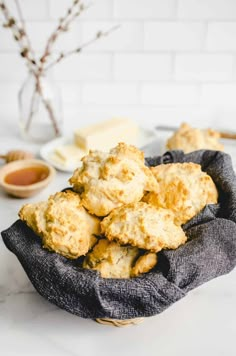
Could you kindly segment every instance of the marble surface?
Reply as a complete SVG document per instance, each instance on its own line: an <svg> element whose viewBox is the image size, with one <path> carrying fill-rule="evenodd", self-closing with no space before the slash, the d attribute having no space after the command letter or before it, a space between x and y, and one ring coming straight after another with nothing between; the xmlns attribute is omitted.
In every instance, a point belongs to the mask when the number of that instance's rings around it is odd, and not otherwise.
<svg viewBox="0 0 236 356"><path fill-rule="evenodd" d="M236 269L228 275L214 280L190 293L186 297L158 316L147 318L141 325L123 328L117 328L98 324L93 321L79 318L59 309L42 298L33 288L16 257L6 249L2 241L0 239L0 355L5 356L16 355L21 356L70 356L95 355L99 356L114 355L148 355L173 356L177 355L188 356L210 355L219 356L223 355L236 356L235 338L236 334ZM23 142L18 136L17 129L11 127L8 121L0 123L0 152L16 147L29 148L37 153L39 146ZM17 218L17 213L20 207L26 200L11 198L0 191L0 231L11 225ZM26 201L28 202L45 199L48 195L61 189L65 186L70 174L58 172L56 179L39 195ZM236 157L236 142L231 144L226 148Z"/></svg>

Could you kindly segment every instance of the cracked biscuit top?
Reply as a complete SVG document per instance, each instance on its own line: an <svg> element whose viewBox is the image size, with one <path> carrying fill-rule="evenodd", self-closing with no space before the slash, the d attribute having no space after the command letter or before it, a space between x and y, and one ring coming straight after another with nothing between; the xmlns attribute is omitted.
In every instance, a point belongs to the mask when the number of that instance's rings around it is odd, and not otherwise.
<svg viewBox="0 0 236 356"><path fill-rule="evenodd" d="M92 151L82 159L83 164L82 167L76 170L70 180L74 190L80 193L82 205L91 213L100 216L106 216L115 208L126 204L138 202L143 196L146 191L158 191L157 183L152 173L144 163L144 154L140 150L133 146L120 143L108 153L97 151Z"/></svg>
<svg viewBox="0 0 236 356"><path fill-rule="evenodd" d="M130 204L114 209L101 223L101 230L109 241L114 241L113 240L117 241L121 244L127 244L151 251L152 252L157 252L163 249L175 249L182 244L186 242L186 236L181 227L175 224L174 220L174 216L172 212L166 209L161 208L157 209L151 205L144 202L137 202L139 203Z"/></svg>
<svg viewBox="0 0 236 356"><path fill-rule="evenodd" d="M43 246L48 249L56 252L66 257L73 259L86 254L96 241L95 235L100 234L100 223L99 219L90 215L81 204L79 194L69 191L57 193L49 197L48 201L39 203L27 204L22 207L19 213L19 217L37 234L42 237Z"/></svg>
<svg viewBox="0 0 236 356"><path fill-rule="evenodd" d="M199 164L191 163L172 163L168 164L164 164L151 168L152 171L159 185L159 193L149 193L142 199L146 202L158 208L163 208L170 209L174 214L176 223L181 224L185 223L197 214L208 204L212 204L217 203L218 197L217 189L211 177L206 173L201 170L201 166Z"/></svg>

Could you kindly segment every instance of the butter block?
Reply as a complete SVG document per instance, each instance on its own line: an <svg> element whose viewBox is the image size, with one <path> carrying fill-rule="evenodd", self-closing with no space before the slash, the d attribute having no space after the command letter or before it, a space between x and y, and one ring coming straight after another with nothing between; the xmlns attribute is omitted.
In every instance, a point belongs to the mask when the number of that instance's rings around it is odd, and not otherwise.
<svg viewBox="0 0 236 356"><path fill-rule="evenodd" d="M137 145L138 135L139 129L136 123L131 120L122 118L115 118L110 120L104 121L96 124L81 128L76 130L74 134L74 141L77 146L87 151L91 149L106 151L115 146L120 142L124 142L130 144Z"/></svg>

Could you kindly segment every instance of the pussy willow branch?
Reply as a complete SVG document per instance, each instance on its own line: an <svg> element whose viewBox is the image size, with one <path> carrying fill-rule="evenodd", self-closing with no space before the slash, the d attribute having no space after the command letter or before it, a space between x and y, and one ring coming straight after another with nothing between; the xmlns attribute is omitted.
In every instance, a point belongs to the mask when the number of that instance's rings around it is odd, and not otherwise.
<svg viewBox="0 0 236 356"><path fill-rule="evenodd" d="M43 72L45 63L46 63L47 59L51 56L53 47L58 38L61 34L62 33L68 31L69 27L76 19L78 17L82 14L81 13L89 8L89 6L84 6L81 2L80 4L80 0L74 0L74 1L67 11L66 15L62 18L60 19L56 28L52 33L49 38L46 45L44 52L40 59L39 72Z"/></svg>
<svg viewBox="0 0 236 356"><path fill-rule="evenodd" d="M79 0L74 0L64 16L60 20L55 30L53 31L48 40L43 54L40 58L38 63L37 63L29 37L26 30L25 21L21 9L19 0L15 0L16 5L21 23L21 28L18 24L15 18L11 14L4 0L0 0L0 10L2 10L6 22L3 26L11 29L15 40L17 41L21 51L21 56L26 60L31 71L37 77L43 74L44 70L47 70L64 59L74 54L79 53L84 49L99 39L108 35L121 26L115 26L107 31L100 31L91 39L80 46L70 51L61 54L46 67L45 64L52 53L53 46L60 35L62 33L68 30L69 26L83 11L87 10L90 6L86 6Z"/></svg>
<svg viewBox="0 0 236 356"><path fill-rule="evenodd" d="M48 65L45 69L45 71L49 70L50 69L55 65L60 62L64 59L68 57L77 53L80 53L81 51L95 42L99 39L107 36L111 33L116 30L121 26L118 25L116 26L115 26L106 31L100 31L92 38L78 47L74 49L64 53L59 54L57 58Z"/></svg>
<svg viewBox="0 0 236 356"><path fill-rule="evenodd" d="M30 39L26 30L26 26L25 22L19 1L20 0L15 0L15 3L19 18L20 19L22 28L24 32L26 41L30 52L32 57L35 61L36 63L36 57L32 46L31 43Z"/></svg>
<svg viewBox="0 0 236 356"><path fill-rule="evenodd" d="M0 4L0 11L1 9L5 20L3 27L11 29L15 40L17 42L20 49L20 53L22 57L26 60L26 63L31 72L35 73L35 67L36 63L34 58L31 55L28 45L26 37L26 33L22 27L20 27L15 19L11 14L8 8L5 3L5 1L1 1Z"/></svg>

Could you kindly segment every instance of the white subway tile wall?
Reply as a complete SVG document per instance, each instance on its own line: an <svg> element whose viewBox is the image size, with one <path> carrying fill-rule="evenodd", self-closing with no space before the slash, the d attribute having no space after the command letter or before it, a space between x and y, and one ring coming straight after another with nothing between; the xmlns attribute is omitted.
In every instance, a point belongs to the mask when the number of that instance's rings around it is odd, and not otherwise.
<svg viewBox="0 0 236 356"><path fill-rule="evenodd" d="M206 31L206 25L200 22L190 22L172 21L170 22L166 21L162 22L154 21L156 22L150 21L144 25L144 49L154 51L187 51L202 50L204 43L204 35Z"/></svg>
<svg viewBox="0 0 236 356"><path fill-rule="evenodd" d="M144 126L163 123L178 125L182 120L201 125L212 125L229 128L236 125L236 50L236 0L94 0L90 6L90 0L84 0L89 7L71 29L60 38L55 47L55 53L72 49L92 38L98 30L106 30L116 25L121 26L109 36L95 43L80 54L67 59L53 69L52 76L61 89L65 122L69 123L74 127L120 115L132 118ZM18 55L17 44L13 41L11 31L0 28L0 117L6 115L15 120L18 116L17 96L19 89L28 74L23 59ZM42 51L49 33L57 25L57 19L64 14L72 0L21 0L31 42L37 54ZM6 0L14 13L14 0Z"/></svg>

